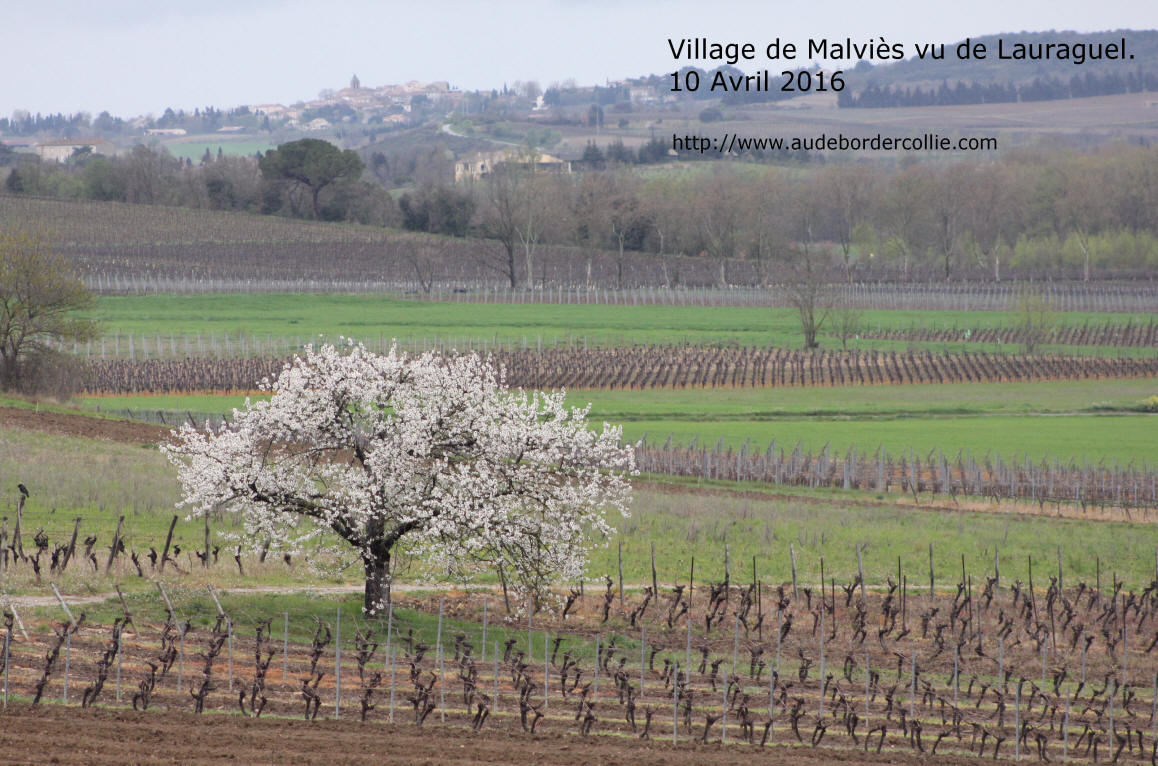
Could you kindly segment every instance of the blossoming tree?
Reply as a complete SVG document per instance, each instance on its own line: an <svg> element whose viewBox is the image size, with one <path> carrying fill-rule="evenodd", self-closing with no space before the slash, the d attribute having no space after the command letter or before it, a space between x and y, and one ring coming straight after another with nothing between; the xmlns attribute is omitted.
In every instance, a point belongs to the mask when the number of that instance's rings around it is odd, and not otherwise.
<svg viewBox="0 0 1158 766"><path fill-rule="evenodd" d="M291 550L329 544L358 554L365 573L365 611L377 614L389 600L390 558L398 545L454 577L502 565L514 582L538 591L554 577L574 579L582 575L590 536L613 532L606 517L608 511L628 512L634 451L620 445L621 429L604 424L600 431L589 430L586 409L565 407L563 393L530 393L507 389L500 375L476 355L408 357L394 350L381 356L356 345L342 350L326 344L288 363L276 381L261 384L272 396L235 411L232 424L206 433L185 424L163 450L178 467L186 506L195 517L220 508L243 513L247 539Z"/></svg>

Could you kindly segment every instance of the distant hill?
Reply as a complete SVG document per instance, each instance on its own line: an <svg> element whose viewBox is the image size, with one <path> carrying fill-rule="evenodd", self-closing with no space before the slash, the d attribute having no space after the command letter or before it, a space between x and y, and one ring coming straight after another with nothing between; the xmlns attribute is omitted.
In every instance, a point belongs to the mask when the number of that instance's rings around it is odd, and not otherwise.
<svg viewBox="0 0 1158 766"><path fill-rule="evenodd" d="M841 107L878 107L943 105L1050 100L1158 90L1158 30L1115 30L1095 33L1058 32L1006 33L970 38L971 46L981 42L986 46L987 58L983 60L957 58L956 51L959 42L945 45L945 59L908 58L902 61L873 66L862 63L845 77L850 87L840 97ZM1078 65L1072 60L1019 60L999 58L999 40L1007 55L1019 44L1030 46L1046 43L1084 44L1088 46L1119 44L1124 37L1129 60L1088 60Z"/></svg>
<svg viewBox="0 0 1158 766"><path fill-rule="evenodd" d="M951 51L961 42L946 45L946 58L942 60L907 58L901 61L882 64L857 70L854 86L938 83L947 79L951 84L958 80L983 84L1025 83L1042 76L1069 77L1075 74L1123 74L1131 70L1158 71L1158 30L1115 30L1095 33L1058 32L1004 33L970 38L972 43L984 43L989 53L986 61L960 60ZM1018 61L997 59L998 39L1004 40L1007 48L1013 43L1080 42L1089 44L1118 42L1124 36L1127 40L1128 53L1134 56L1133 61L1088 61L1078 66L1068 61Z"/></svg>

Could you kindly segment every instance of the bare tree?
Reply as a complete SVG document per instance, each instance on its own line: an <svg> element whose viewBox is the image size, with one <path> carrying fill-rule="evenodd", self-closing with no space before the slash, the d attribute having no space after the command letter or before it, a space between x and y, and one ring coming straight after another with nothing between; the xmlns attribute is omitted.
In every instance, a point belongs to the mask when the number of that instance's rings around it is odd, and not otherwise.
<svg viewBox="0 0 1158 766"><path fill-rule="evenodd" d="M700 188L700 194L695 207L699 223L699 232L703 249L709 256L717 260L719 267L717 285L724 286L727 282L725 267L727 260L736 257L741 232L743 200L745 196L744 181L730 168L716 168Z"/></svg>
<svg viewBox="0 0 1158 766"><path fill-rule="evenodd" d="M647 211L640 203L640 180L629 172L617 170L586 174L578 183L573 202L576 237L587 244L599 248L610 246L616 250L617 286L622 287L624 282L626 252L630 244L633 250L645 237L650 224ZM587 254L587 281L591 283L592 256Z"/></svg>
<svg viewBox="0 0 1158 766"><path fill-rule="evenodd" d="M840 339L842 350L847 350L847 344L848 340L857 336L861 331L863 322L864 312L847 304L839 304L832 310L832 325L833 333Z"/></svg>
<svg viewBox="0 0 1158 766"><path fill-rule="evenodd" d="M0 229L0 388L40 386L52 365L55 345L67 341L86 341L96 336L97 325L93 320L77 317L76 312L93 308L96 300L74 274L68 261L53 251L43 235L18 228Z"/></svg>
<svg viewBox="0 0 1158 766"><path fill-rule="evenodd" d="M609 171L611 180L607 222L613 243L616 248L616 270L617 288L623 289L624 283L625 249L629 242L636 246L644 237L645 232L648 227L647 214L640 201L638 178L626 171Z"/></svg>
<svg viewBox="0 0 1158 766"><path fill-rule="evenodd" d="M845 280L851 283L851 264L852 248L857 227L869 217L869 207L874 196L874 172L864 165L833 165L825 169L818 177L817 197L828 217L828 226L840 247L843 264Z"/></svg>
<svg viewBox="0 0 1158 766"><path fill-rule="evenodd" d="M992 273L994 281L1001 281L1000 247L1006 242L1012 244L1025 222L1025 210L1027 206L1021 175L1002 165L972 166L962 180L961 197L965 215L964 230L968 237L967 245L973 253L976 264Z"/></svg>
<svg viewBox="0 0 1158 766"><path fill-rule="evenodd" d="M798 311L801 323L805 349L814 349L820 347L817 338L829 317L833 307L833 290L823 279L823 273L818 269L807 268L798 265L785 285L786 295L789 304Z"/></svg>
<svg viewBox="0 0 1158 766"><path fill-rule="evenodd" d="M673 278L666 255L680 252L685 239L682 235L687 220L686 205L687 196L684 187L669 176L664 175L649 183L643 196L643 208L654 236L665 288L678 282L678 270Z"/></svg>
<svg viewBox="0 0 1158 766"><path fill-rule="evenodd" d="M1022 344L1022 352L1027 355L1035 353L1040 345L1048 339L1057 323L1057 318L1052 303L1043 296L1035 294L1027 294L1018 300L1016 325L1021 332Z"/></svg>
<svg viewBox="0 0 1158 766"><path fill-rule="evenodd" d="M741 236L744 244L743 256L752 261L758 284L765 285L769 278L769 267L772 261L788 252L790 239L789 222L780 213L790 202L790 190L780 175L769 173L761 176L744 199Z"/></svg>
<svg viewBox="0 0 1158 766"><path fill-rule="evenodd" d="M530 286L533 281L535 252L543 230L542 220L543 206L535 187L535 171L539 158L538 152L532 147L527 147L495 165L485 180L485 207L483 215L483 227L489 237L499 241L504 253L500 268L513 288L518 285L520 255L526 284Z"/></svg>
<svg viewBox="0 0 1158 766"><path fill-rule="evenodd" d="M176 189L178 174L181 168L181 161L171 156L166 148L160 147L155 148L138 144L120 161L125 187L125 199L129 202L151 204L170 202L169 198Z"/></svg>
<svg viewBox="0 0 1158 766"><path fill-rule="evenodd" d="M912 166L902 171L891 179L885 198L882 203L882 214L886 248L894 253L901 262L901 281L909 281L912 262L922 256L930 239L927 213L928 201L927 194L928 172L922 166Z"/></svg>
<svg viewBox="0 0 1158 766"><path fill-rule="evenodd" d="M438 266L445 258L450 245L444 240L432 239L424 241L402 245L405 251L403 257L412 267L419 285L424 294L430 295L432 290Z"/></svg>
<svg viewBox="0 0 1158 766"><path fill-rule="evenodd" d="M827 319L832 306L832 292L825 280L825 269L819 258L819 251L813 244L816 228L818 224L817 185L807 184L798 190L788 209L794 229L798 237L797 246L790 254L792 265L785 287L789 304L797 309L800 317L805 349L819 348L817 337Z"/></svg>
<svg viewBox="0 0 1158 766"><path fill-rule="evenodd" d="M1112 218L1107 191L1095 165L1090 161L1074 160L1063 172L1061 195L1056 200L1056 218L1061 228L1060 235L1064 239L1067 233L1073 235L1083 255L1083 281L1089 281L1094 247L1092 236L1108 226Z"/></svg>

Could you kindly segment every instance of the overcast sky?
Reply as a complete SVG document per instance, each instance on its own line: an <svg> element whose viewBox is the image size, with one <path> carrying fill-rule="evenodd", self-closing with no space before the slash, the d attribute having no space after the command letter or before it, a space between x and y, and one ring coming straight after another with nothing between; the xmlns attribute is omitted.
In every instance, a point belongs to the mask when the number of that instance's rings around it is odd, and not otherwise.
<svg viewBox="0 0 1158 766"><path fill-rule="evenodd" d="M1005 0L803 2L674 0L500 0L486 4L467 0L382 1L362 0L200 0L191 4L150 0L4 0L0 116L18 109L45 113L107 110L122 117L209 105L225 108L263 102L291 103L316 97L322 89L344 87L355 73L366 87L417 80L445 80L462 89L497 88L516 80L536 80L544 86L572 77L580 85L674 69L666 38L697 37L762 45L776 37L804 44L809 37L897 42L953 42L968 36L1014 31L1148 29L1158 25L1153 0L1031 0L1022 3Z"/></svg>

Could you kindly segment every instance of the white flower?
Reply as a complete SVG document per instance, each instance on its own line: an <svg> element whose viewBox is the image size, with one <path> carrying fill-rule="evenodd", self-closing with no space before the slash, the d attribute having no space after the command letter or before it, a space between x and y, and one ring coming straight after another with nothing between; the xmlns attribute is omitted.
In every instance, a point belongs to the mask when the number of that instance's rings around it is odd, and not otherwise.
<svg viewBox="0 0 1158 766"><path fill-rule="evenodd" d="M553 577L575 580L582 575L589 536L612 534L605 511L628 512L631 490L627 477L635 473L633 450L621 445L621 429L605 424L599 433L588 429L587 408L566 408L563 393L511 391L488 364L475 355L444 358L432 354L410 359L393 349L386 355L372 354L359 344L341 349L326 344L287 365L276 381L262 385L273 393L269 401L247 402L228 427L205 434L186 424L164 451L177 466L185 497L181 504L196 516L221 507L243 513L248 539L299 552L305 544L351 545L362 559L367 579L367 608L372 610L383 602L389 556L397 543L456 576L501 564L511 581L538 591Z"/></svg>

